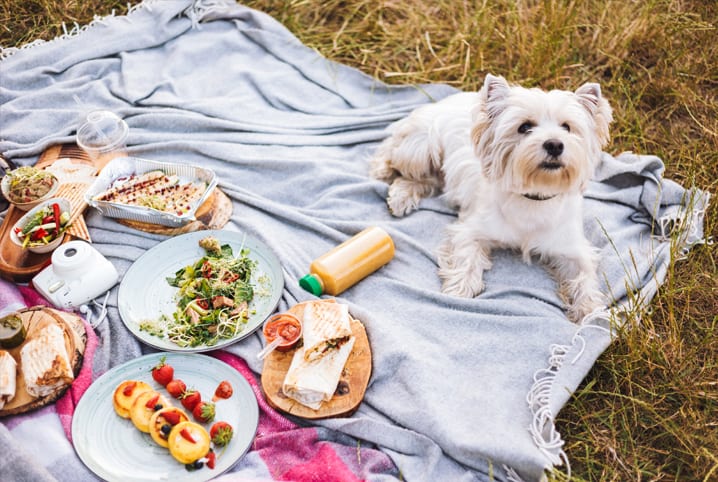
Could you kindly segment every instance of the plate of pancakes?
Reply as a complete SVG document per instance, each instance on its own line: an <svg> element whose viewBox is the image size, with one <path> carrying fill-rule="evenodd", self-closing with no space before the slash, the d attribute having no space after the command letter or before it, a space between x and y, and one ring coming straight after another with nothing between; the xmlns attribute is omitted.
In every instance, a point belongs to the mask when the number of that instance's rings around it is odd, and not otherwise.
<svg viewBox="0 0 718 482"><path fill-rule="evenodd" d="M104 480L130 482L165 480L196 482L210 480L231 469L246 453L254 440L259 420L258 404L250 384L235 368L208 355L159 352L134 359L107 371L89 387L78 403L72 422L72 440L78 456L89 469ZM174 379L182 380L187 388L199 392L203 401L214 403L215 416L212 421L202 422L183 406L180 398L176 398L153 378L152 369L162 363L174 368ZM213 424L220 421L226 422L233 427L233 436L225 446L215 446L210 440L209 433ZM229 398L213 398L216 388L224 381L231 383L232 393ZM175 430L162 436L159 430L166 422L157 412L176 421ZM214 469L206 461L210 448L214 455ZM183 436L173 436L183 430Z"/></svg>

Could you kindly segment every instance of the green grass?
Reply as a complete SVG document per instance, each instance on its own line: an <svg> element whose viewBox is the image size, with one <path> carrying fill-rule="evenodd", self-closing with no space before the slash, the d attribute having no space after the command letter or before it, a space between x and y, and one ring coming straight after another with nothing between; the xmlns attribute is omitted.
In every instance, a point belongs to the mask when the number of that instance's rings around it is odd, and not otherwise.
<svg viewBox="0 0 718 482"><path fill-rule="evenodd" d="M607 150L614 155L626 150L660 156L666 164L666 176L683 184L715 192L718 182L718 41L718 3L713 0L584 0L469 1L451 0L252 0L245 3L278 19L307 45L329 58L357 68L388 83L444 82L469 91L478 88L487 72L504 75L512 81L529 86L574 89L585 81L598 81L614 109L613 140ZM718 481L718 298L717 251L714 244L697 246L686 260L675 261L649 312L630 320L616 341L604 353L560 414L556 425L566 442L574 481ZM18 46L37 39L50 39L63 33L62 24L89 23L94 14L125 13L128 3L114 0L13 1L0 4L0 45ZM706 215L706 236L718 239L715 201Z"/></svg>

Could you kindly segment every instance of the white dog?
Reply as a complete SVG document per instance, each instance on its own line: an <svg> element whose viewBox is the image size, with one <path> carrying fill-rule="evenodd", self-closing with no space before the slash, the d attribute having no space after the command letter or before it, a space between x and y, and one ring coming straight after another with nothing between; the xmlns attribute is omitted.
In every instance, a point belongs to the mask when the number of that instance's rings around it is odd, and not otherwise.
<svg viewBox="0 0 718 482"><path fill-rule="evenodd" d="M602 96L599 84L587 83L573 92L559 90L545 91L509 85L504 78L488 75L480 92L454 94L436 103L420 107L390 127L391 135L380 144L371 162L371 176L390 183L387 201L391 214L401 217L416 209L421 198L443 191L448 201L458 209L458 220L449 226L438 254L439 273L444 293L473 298L484 289L483 272L491 268L490 251L500 247L519 249L527 263L535 255L550 268L558 280L560 293L568 305L568 318L577 322L595 309L604 306L604 299L598 288L596 252L584 235L582 220L582 194L609 139L609 125L612 120L611 107Z"/></svg>

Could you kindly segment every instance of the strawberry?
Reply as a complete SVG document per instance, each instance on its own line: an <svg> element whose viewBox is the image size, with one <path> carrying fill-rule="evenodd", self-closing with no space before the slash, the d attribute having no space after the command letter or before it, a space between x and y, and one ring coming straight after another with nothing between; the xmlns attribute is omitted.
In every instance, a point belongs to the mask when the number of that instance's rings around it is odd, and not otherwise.
<svg viewBox="0 0 718 482"><path fill-rule="evenodd" d="M210 429L210 437L213 443L218 446L223 446L229 443L233 436L233 427L228 423L224 421L219 421L214 423Z"/></svg>
<svg viewBox="0 0 718 482"><path fill-rule="evenodd" d="M161 385L166 386L173 378L174 373L174 369L172 366L165 363L166 356L161 357L159 362L156 366L152 368L151 373L154 380Z"/></svg>
<svg viewBox="0 0 718 482"><path fill-rule="evenodd" d="M185 383L179 379L173 379L166 385L166 389L169 394L176 399L181 397L184 392L185 392L187 388Z"/></svg>
<svg viewBox="0 0 718 482"><path fill-rule="evenodd" d="M171 411L163 412L162 416L169 424L173 426L178 424L180 420L180 414L174 411L170 410Z"/></svg>
<svg viewBox="0 0 718 482"><path fill-rule="evenodd" d="M229 381L223 380L218 386L215 391L212 401L216 402L220 399L227 399L231 397L233 393L233 389Z"/></svg>
<svg viewBox="0 0 718 482"><path fill-rule="evenodd" d="M194 410L195 406L201 402L201 396L199 392L193 389L187 389L182 393L181 398L181 403L185 409L189 410L190 412Z"/></svg>
<svg viewBox="0 0 718 482"><path fill-rule="evenodd" d="M192 443L196 443L196 441L193 437L190 431L186 428L182 428L180 431L180 435L187 440Z"/></svg>
<svg viewBox="0 0 718 482"><path fill-rule="evenodd" d="M145 405L148 408L152 409L156 406L160 396L159 394L156 394L147 401Z"/></svg>
<svg viewBox="0 0 718 482"><path fill-rule="evenodd" d="M128 397L133 393L135 386L136 388L137 382L135 381L131 381L124 387L123 391L123 395L127 396Z"/></svg>
<svg viewBox="0 0 718 482"><path fill-rule="evenodd" d="M197 405L193 408L192 413L195 418L198 422L205 423L213 421L215 417L215 404L211 402L200 401Z"/></svg>
<svg viewBox="0 0 718 482"><path fill-rule="evenodd" d="M216 460L216 455L211 449L207 455L207 466L210 470L215 468Z"/></svg>

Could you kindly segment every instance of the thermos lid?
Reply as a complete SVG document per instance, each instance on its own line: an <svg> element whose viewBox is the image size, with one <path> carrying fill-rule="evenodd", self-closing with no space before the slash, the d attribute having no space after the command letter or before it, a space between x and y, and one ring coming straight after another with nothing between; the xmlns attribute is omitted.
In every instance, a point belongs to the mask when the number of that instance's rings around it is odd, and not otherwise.
<svg viewBox="0 0 718 482"><path fill-rule="evenodd" d="M321 281L318 277L312 274L307 274L300 279L299 282L300 287L316 296L321 296L323 292L323 289Z"/></svg>

